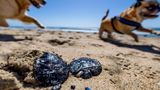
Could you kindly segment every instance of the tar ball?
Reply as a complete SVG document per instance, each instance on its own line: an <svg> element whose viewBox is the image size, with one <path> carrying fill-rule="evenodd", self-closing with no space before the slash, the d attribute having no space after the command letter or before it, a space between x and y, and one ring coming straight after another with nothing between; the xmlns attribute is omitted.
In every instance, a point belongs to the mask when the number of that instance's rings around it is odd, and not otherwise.
<svg viewBox="0 0 160 90"><path fill-rule="evenodd" d="M44 53L41 57L36 60L34 64L33 74L35 79L41 84L39 85L48 86L53 86L53 88L57 88L57 89L54 90L59 90L58 88L60 88L62 83L66 81L69 75L69 69L67 63L58 55L54 53Z"/></svg>
<svg viewBox="0 0 160 90"><path fill-rule="evenodd" d="M70 71L74 76L83 78L84 79L88 79L92 77L92 76L96 76L100 74L102 71L102 67L100 63L100 62L95 59L88 58L84 57L77 59L72 59L74 60L70 63L69 68L70 66Z"/></svg>

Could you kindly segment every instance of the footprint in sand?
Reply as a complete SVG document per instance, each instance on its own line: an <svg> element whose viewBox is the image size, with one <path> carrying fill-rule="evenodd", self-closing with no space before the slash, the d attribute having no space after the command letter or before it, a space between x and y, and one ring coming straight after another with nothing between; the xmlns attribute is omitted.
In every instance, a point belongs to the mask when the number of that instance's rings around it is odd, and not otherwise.
<svg viewBox="0 0 160 90"><path fill-rule="evenodd" d="M0 70L0 90L19 90L20 89L22 85L20 83L17 79L18 78L14 77L14 74L6 71L4 70Z"/></svg>
<svg viewBox="0 0 160 90"><path fill-rule="evenodd" d="M47 42L54 46L61 45L63 45L70 42L70 40L66 40L58 39L52 39L54 40L50 40Z"/></svg>
<svg viewBox="0 0 160 90"><path fill-rule="evenodd" d="M73 41L66 39L68 40L62 39L52 39L54 40L50 40L47 42L53 46L63 45L68 44L69 46L73 46L75 43Z"/></svg>
<svg viewBox="0 0 160 90"><path fill-rule="evenodd" d="M37 50L31 50L29 51L24 51L16 52L12 54L10 54L7 60L7 64L4 69L11 72L15 73L17 78L19 78L22 82L28 74L28 73L32 71L33 67L34 60L42 54L42 52Z"/></svg>

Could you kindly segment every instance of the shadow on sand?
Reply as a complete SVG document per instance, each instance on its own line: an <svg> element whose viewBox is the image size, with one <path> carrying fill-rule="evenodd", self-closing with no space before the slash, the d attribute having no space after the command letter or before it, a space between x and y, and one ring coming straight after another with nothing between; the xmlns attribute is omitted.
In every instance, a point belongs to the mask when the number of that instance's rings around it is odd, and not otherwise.
<svg viewBox="0 0 160 90"><path fill-rule="evenodd" d="M159 54L160 56L160 47L158 47L154 45L131 45L126 43L120 42L122 41L114 40L106 39L102 41L107 42L108 42L117 46L122 47L130 48L139 50L145 52L156 54Z"/></svg>
<svg viewBox="0 0 160 90"><path fill-rule="evenodd" d="M19 41L28 40L26 39L16 39L13 35L5 34L0 34L0 41L6 41L4 42L15 41Z"/></svg>

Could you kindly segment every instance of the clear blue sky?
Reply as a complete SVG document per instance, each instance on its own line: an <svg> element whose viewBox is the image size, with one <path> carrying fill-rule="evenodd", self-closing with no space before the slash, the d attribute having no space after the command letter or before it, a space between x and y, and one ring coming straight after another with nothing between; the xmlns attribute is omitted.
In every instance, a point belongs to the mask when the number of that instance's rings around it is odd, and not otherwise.
<svg viewBox="0 0 160 90"><path fill-rule="evenodd" d="M30 9L29 14L30 15L37 18L38 20L46 26L60 26L69 27L67 26L76 27L99 27L99 25L101 21L101 19L104 15L107 9L110 9L110 12L109 17L111 17L119 14L128 7L129 7L137 0L47 0L47 2L46 6L45 6L40 9L36 9L36 8L32 6ZM148 20L143 23L144 26L149 27L160 27L160 18L155 18L157 19ZM10 25L19 25L17 26L26 25L19 22L13 21L9 20Z"/></svg>

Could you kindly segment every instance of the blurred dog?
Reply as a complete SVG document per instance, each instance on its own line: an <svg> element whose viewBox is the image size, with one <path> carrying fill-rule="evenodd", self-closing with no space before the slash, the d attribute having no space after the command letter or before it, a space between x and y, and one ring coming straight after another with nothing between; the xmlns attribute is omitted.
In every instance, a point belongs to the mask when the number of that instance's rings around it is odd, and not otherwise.
<svg viewBox="0 0 160 90"><path fill-rule="evenodd" d="M132 6L120 14L120 16L117 16L110 19L106 19L108 15L109 11L109 10L107 11L106 16L103 17L101 25L99 31L99 36L101 39L105 39L101 36L103 36L103 32L107 32L108 34L108 38L113 38L112 33L112 32L116 32L122 34L126 34L132 36L137 43L139 41L138 37L135 33L131 32L136 29L136 30L144 32L149 32L147 33L155 34L159 35L158 32L152 31L154 30L144 28L141 24L143 20L150 19L158 17L158 15L157 15L160 11L160 5L158 1L156 0L137 0L137 2Z"/></svg>
<svg viewBox="0 0 160 90"><path fill-rule="evenodd" d="M43 0L0 0L0 26L7 27L9 26L7 22L6 23L6 19L17 19L23 22L28 23L32 23L36 24L39 28L44 28L44 26L43 26L35 19L27 15L26 12L28 9L30 5L34 5L35 7L39 8L42 6L40 5L44 5L47 3Z"/></svg>

